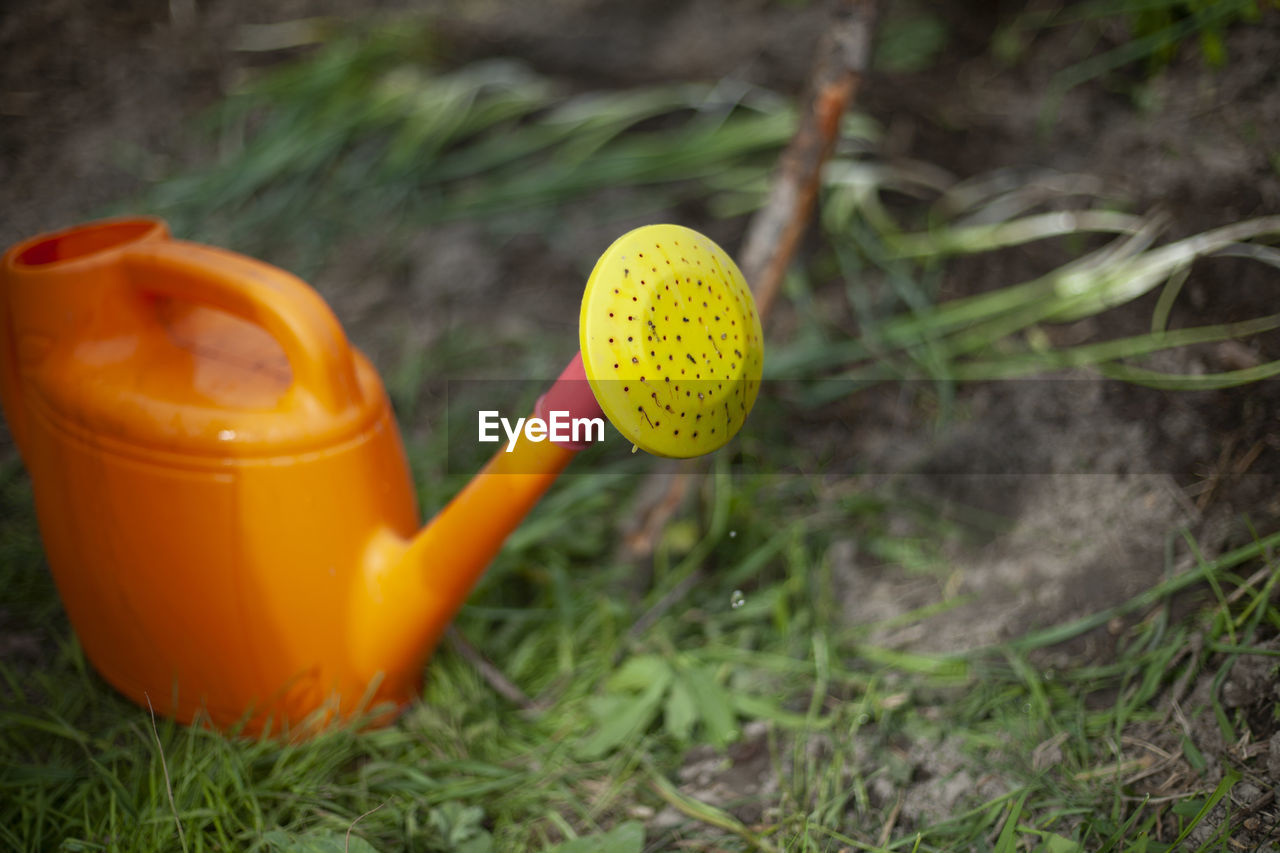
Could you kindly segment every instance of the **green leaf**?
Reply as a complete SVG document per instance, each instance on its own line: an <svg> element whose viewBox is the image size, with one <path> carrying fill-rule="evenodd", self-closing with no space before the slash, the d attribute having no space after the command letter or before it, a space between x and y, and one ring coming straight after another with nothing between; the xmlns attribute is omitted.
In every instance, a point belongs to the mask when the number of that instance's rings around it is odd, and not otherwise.
<svg viewBox="0 0 1280 853"><path fill-rule="evenodd" d="M1191 739L1184 734L1181 739L1181 744L1184 756L1197 773L1203 773L1207 767L1207 763L1203 755Z"/></svg>
<svg viewBox="0 0 1280 853"><path fill-rule="evenodd" d="M492 836L487 832L483 831L476 835L457 845L454 849L454 853L491 853L494 849Z"/></svg>
<svg viewBox="0 0 1280 853"><path fill-rule="evenodd" d="M668 734L683 743L688 742L698 717L697 711L692 694L682 678L675 680L668 695L664 709L664 727Z"/></svg>
<svg viewBox="0 0 1280 853"><path fill-rule="evenodd" d="M1205 802L1205 798L1190 798L1173 803L1171 810L1172 813L1180 817L1195 817L1202 809Z"/></svg>
<svg viewBox="0 0 1280 853"><path fill-rule="evenodd" d="M492 840L483 828L484 810L478 806L466 806L456 801L449 801L429 810L428 823L438 842L444 847L451 850L468 853L484 853L492 848Z"/></svg>
<svg viewBox="0 0 1280 853"><path fill-rule="evenodd" d="M268 845L267 849L280 853L378 853L377 849L358 835L328 830L309 832L293 836L282 830L273 830L264 834L262 840Z"/></svg>
<svg viewBox="0 0 1280 853"><path fill-rule="evenodd" d="M1083 846L1079 843L1073 840L1054 833L1048 833L1043 838L1043 842L1039 850L1043 853L1083 853Z"/></svg>
<svg viewBox="0 0 1280 853"><path fill-rule="evenodd" d="M667 676L653 683L640 696L611 694L591 700L591 712L598 726L594 732L578 744L576 753L582 760L592 760L600 758L626 741L641 734L649 727L657 713L670 681L670 670L666 670Z"/></svg>
<svg viewBox="0 0 1280 853"><path fill-rule="evenodd" d="M654 684L659 683L666 684L672 677L671 667L664 658L654 655L643 655L630 658L623 663L620 668L608 678L606 685L609 692L642 692Z"/></svg>
<svg viewBox="0 0 1280 853"><path fill-rule="evenodd" d="M627 821L602 834L577 838L564 842L549 850L548 853L642 853L645 841L643 824L633 821Z"/></svg>
<svg viewBox="0 0 1280 853"><path fill-rule="evenodd" d="M709 667L693 666L681 673L681 679L691 695L699 717L705 728L707 739L719 750L738 737L736 717L729 694L716 680L713 672Z"/></svg>

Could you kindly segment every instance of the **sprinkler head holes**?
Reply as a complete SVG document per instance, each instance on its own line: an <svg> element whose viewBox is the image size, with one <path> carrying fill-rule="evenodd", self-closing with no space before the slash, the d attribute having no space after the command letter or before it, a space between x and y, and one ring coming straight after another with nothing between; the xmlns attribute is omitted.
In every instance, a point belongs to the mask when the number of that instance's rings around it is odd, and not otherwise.
<svg viewBox="0 0 1280 853"><path fill-rule="evenodd" d="M749 287L734 261L708 237L682 226L665 224L641 227L620 237L602 254L587 283L580 314L580 347L585 373L601 409L623 436L644 450L659 456L687 458L712 452L729 441L741 427L758 394L763 365L763 341L761 325Z"/></svg>

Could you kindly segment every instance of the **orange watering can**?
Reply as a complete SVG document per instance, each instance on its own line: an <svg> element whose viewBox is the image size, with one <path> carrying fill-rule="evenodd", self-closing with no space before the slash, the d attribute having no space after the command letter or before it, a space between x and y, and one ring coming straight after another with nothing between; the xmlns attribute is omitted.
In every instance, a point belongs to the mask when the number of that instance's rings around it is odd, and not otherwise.
<svg viewBox="0 0 1280 853"><path fill-rule="evenodd" d="M8 250L0 270L0 402L31 479L43 544L63 603L90 661L124 695L188 722L203 714L218 727L303 729L389 702L400 707L417 695L424 662L501 544L582 446L563 436L500 445L490 464L421 531L414 489L386 393L371 363L351 346L323 298L294 275L240 255L172 238L161 220L132 218L104 221L34 238ZM755 400L762 369L762 333L750 292L733 260L706 237L677 225L658 225L626 233L603 254L588 282L582 304L579 353L536 407L542 420L608 417L628 441L659 455L682 457L711 452L735 435Z"/></svg>

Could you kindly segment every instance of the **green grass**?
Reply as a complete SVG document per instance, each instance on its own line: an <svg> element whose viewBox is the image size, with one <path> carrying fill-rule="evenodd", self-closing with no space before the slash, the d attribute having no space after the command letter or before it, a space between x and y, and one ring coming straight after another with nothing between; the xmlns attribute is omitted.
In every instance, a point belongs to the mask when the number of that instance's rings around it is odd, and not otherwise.
<svg viewBox="0 0 1280 853"><path fill-rule="evenodd" d="M447 851L704 849L778 851L995 849L1040 851L1218 849L1238 816L1230 790L1253 766L1212 751L1181 721L1210 722L1226 745L1241 742L1251 722L1221 700L1226 676L1240 660L1274 654L1277 535L1260 535L1228 553L1204 557L1190 532L1170 532L1166 578L1131 600L964 655L928 655L873 641L886 628L926 627L962 602L942 585L937 601L879 624L847 624L841 616L833 544L852 538L890 570L936 578L947 571L938 543L964 533L939 504L815 476L783 475L797 449L758 450L761 475L734 469L726 454L705 465L689 506L668 527L644 573L617 552L617 515L635 496L631 459L563 481L510 541L457 621L461 631L537 704L534 714L510 706L446 645L432 661L422 700L385 730L338 729L301 745L230 737L153 718L117 695L88 667L43 569L29 485L12 457L0 472L0 571L8 653L0 659L0 846L23 850ZM497 230L555 229L558 204L607 204L622 187L631 206L696 205L700 215L738 215L757 204L793 115L786 101L758 91L727 105L699 86L560 97L553 84L511 64L486 64L439 75L417 55L414 38L380 34L340 40L253 85L213 117L225 150L218 162L159 184L144 203L185 235L313 268L375 222L390 252L416 228L474 218ZM1155 353L1265 333L1276 318L1170 329L1169 316L1190 267L1229 252L1273 265L1274 218L1162 244L1162 222L1125 212L1087 187L950 181L946 176L850 158L832 165L822 206L823 248L787 284L798 331L773 343L768 367L775 378L833 377L867 385L905 377L931 380L942 412L961 384L1072 369L1184 389L1253 381L1278 370L1268 363L1245 375L1155 374L1147 359ZM1043 242L1060 245L1065 262L1026 282L998 282L981 294L940 300L941 274L957 259ZM410 423L439 414L420 394L422 378L484 368L498 356L446 340L407 356L390 383L399 414ZM692 749L719 757L748 742L774 784L718 803L679 776ZM1147 294L1156 297L1147 332L1055 348L1046 329L1112 311ZM919 784L912 749L941 755L938 784L959 783L967 792L947 814L908 812L901 795ZM408 444L425 507L438 507L466 477L447 468L438 432ZM1114 656L1048 670L1044 650L1117 625ZM519 355L550 364L562 356L537 339ZM632 630L657 604L682 589L677 605ZM1188 617L1180 605L1188 593L1208 590ZM874 135L865 119L850 120L851 131Z"/></svg>

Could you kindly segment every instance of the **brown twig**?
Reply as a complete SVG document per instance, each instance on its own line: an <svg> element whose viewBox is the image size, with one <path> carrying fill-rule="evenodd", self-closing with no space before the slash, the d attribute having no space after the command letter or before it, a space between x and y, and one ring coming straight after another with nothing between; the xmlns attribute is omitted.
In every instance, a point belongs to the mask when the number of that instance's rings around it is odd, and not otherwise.
<svg viewBox="0 0 1280 853"><path fill-rule="evenodd" d="M181 848L184 853L188 850L182 823L178 813L163 747L159 738L154 709L148 694L144 690L144 695L150 715L151 725L157 749L160 759L167 797L176 826Z"/></svg>
<svg viewBox="0 0 1280 853"><path fill-rule="evenodd" d="M860 82L868 67L876 12L876 0L843 0L836 10L830 29L820 48L810 78L807 103L796 131L783 153L766 202L750 221L741 252L741 267L752 288L762 321L766 318L810 220L821 183L822 171L838 140L842 117L855 96Z"/></svg>
<svg viewBox="0 0 1280 853"><path fill-rule="evenodd" d="M904 801L903 793L899 792L895 802L885 820L880 832L877 840L878 846L882 848L887 847L898 818L900 816Z"/></svg>
<svg viewBox="0 0 1280 853"><path fill-rule="evenodd" d="M364 819L368 817L387 805L387 802L383 802L355 818L348 826L344 840L344 853L349 853L351 836L355 826Z"/></svg>
<svg viewBox="0 0 1280 853"><path fill-rule="evenodd" d="M690 478L695 472L695 463L687 460L677 461L663 460L649 473L633 501L633 506L626 516L630 520L621 531L621 543L618 555L623 562L636 563L652 554L656 548L659 535L671 517L676 513L686 497ZM643 583L634 583L641 594L648 585L647 577Z"/></svg>

